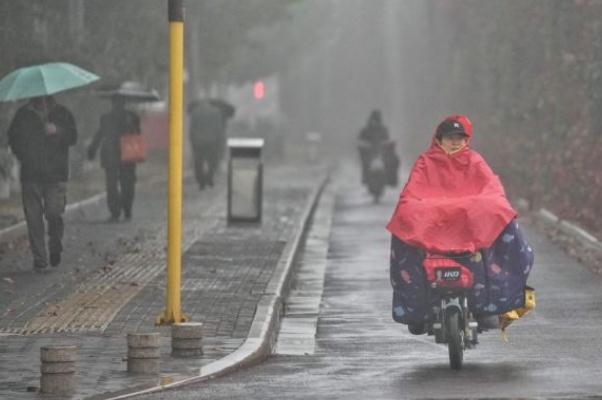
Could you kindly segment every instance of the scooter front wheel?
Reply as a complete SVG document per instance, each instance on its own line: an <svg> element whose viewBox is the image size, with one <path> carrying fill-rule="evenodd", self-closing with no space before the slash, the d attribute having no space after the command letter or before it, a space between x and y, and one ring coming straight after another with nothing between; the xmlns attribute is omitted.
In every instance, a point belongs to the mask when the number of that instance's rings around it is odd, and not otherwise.
<svg viewBox="0 0 602 400"><path fill-rule="evenodd" d="M464 331L461 326L461 318L460 314L457 310L453 310L447 314L446 321L446 328L447 332L450 367L453 369L458 370L462 369L464 345Z"/></svg>

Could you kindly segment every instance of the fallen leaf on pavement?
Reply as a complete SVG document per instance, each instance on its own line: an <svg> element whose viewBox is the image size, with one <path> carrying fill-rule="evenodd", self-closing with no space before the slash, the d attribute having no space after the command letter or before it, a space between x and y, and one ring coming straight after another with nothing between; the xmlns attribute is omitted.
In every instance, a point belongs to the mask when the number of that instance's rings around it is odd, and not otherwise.
<svg viewBox="0 0 602 400"><path fill-rule="evenodd" d="M162 376L160 379L160 385L167 385L173 382L173 378L172 378L168 376Z"/></svg>

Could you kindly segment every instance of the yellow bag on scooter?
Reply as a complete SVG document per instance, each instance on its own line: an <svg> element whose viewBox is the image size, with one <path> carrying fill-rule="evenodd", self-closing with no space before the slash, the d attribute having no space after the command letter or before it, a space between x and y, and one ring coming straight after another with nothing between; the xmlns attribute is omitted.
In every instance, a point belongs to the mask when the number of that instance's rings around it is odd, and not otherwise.
<svg viewBox="0 0 602 400"><path fill-rule="evenodd" d="M503 314L499 315L500 328L502 332L502 336L505 341L507 340L506 328L513 322L517 320L525 315L535 307L535 290L528 286L525 289L525 299L524 306L507 312Z"/></svg>

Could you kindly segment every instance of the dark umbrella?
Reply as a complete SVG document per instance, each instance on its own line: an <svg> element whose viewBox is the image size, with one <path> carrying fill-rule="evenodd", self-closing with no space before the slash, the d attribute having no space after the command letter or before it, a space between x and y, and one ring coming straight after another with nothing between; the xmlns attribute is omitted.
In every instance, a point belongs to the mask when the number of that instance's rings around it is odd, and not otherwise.
<svg viewBox="0 0 602 400"><path fill-rule="evenodd" d="M199 98L191 101L188 106L188 113L192 112L197 105L202 102L207 102L218 109L224 120L230 119L230 118L234 117L236 109L232 104L221 99L215 98L203 99L205 98Z"/></svg>
<svg viewBox="0 0 602 400"><path fill-rule="evenodd" d="M214 106L219 109L220 112L225 119L229 119L233 117L234 117L236 109L232 104L221 99L213 98L212 98L208 100L210 104Z"/></svg>
<svg viewBox="0 0 602 400"><path fill-rule="evenodd" d="M119 84L107 85L99 88L96 92L96 94L102 97L122 97L125 101L136 102L152 102L159 101L160 98L156 90L148 90L144 88L142 84L134 81L126 81Z"/></svg>

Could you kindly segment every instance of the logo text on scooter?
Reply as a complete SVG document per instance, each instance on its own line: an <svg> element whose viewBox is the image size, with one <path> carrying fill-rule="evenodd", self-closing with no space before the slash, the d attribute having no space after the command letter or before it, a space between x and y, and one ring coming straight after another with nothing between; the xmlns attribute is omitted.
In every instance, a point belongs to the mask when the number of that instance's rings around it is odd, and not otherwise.
<svg viewBox="0 0 602 400"><path fill-rule="evenodd" d="M461 273L459 268L440 268L435 271L436 275L436 279L440 281L442 280L445 281L452 281L459 280L460 278Z"/></svg>

